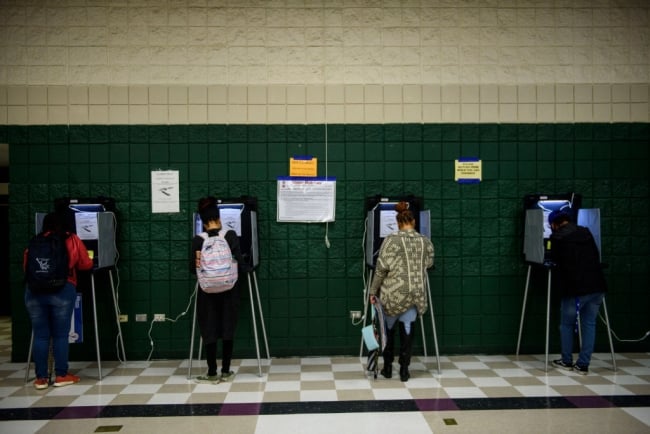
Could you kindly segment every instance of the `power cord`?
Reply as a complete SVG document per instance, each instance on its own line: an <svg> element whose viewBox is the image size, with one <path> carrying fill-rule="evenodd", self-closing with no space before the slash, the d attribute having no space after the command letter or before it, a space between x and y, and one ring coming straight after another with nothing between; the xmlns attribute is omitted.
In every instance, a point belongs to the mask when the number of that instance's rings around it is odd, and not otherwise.
<svg viewBox="0 0 650 434"><path fill-rule="evenodd" d="M633 343L641 342L650 336L650 330L645 333L641 338L635 339L623 339L619 338L611 327L609 327L609 329L612 335L616 340L620 342ZM599 312L599 317L605 326L607 326L607 322Z"/></svg>
<svg viewBox="0 0 650 434"><path fill-rule="evenodd" d="M368 301L366 296L367 281L367 277L365 271L365 248L367 232L367 224L368 220L367 216L364 220L364 228L362 236L361 244L363 256L362 259L363 266L362 269L363 293L364 300L363 301L364 309L362 314L356 322L352 317L351 322L353 326L357 326L361 324L365 321Z"/></svg>
<svg viewBox="0 0 650 434"><path fill-rule="evenodd" d="M154 350L154 341L151 335L153 329L154 323L165 322L169 322L176 323L179 319L187 314L191 308L193 299L197 296L197 291L196 288L190 296L186 309L175 317L176 318L171 318L165 317L162 321L154 319L150 322L150 326L148 332L148 336L151 348L146 360L146 361L150 361Z"/></svg>
<svg viewBox="0 0 650 434"><path fill-rule="evenodd" d="M114 289L115 299L115 308L118 322L121 315L121 311L119 307L119 294L120 278L118 264L120 257L117 247L117 219L115 213L111 212L114 224L113 227L114 231L113 236L113 246L115 254L114 263L116 278ZM123 355L126 359L126 354L121 354L120 349L120 342L123 338L120 326L116 335L115 343L117 358L120 363L124 363L127 361L121 359Z"/></svg>

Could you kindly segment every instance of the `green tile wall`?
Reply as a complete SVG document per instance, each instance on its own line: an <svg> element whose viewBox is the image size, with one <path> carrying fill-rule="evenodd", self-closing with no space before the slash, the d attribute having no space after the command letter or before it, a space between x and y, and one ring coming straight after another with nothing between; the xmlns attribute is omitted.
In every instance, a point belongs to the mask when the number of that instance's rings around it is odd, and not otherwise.
<svg viewBox="0 0 650 434"><path fill-rule="evenodd" d="M256 196L259 202L260 265L257 274L271 356L359 354L360 327L351 325L347 311L363 309L363 205L365 196L414 194L423 198L430 212L437 267L430 274L440 350L444 354L471 353L515 353L527 267L522 261L522 196L531 193L577 192L583 194L583 206L601 208L604 259L610 266L607 272L611 290L607 298L612 327L620 338L637 338L650 329L649 305L650 226L648 124L484 124L329 125L325 125L69 126L0 127L0 142L10 143L10 223L14 361L25 360L30 329L22 301L21 253L32 232L34 212L49 210L56 197L105 195L115 198L118 206L119 306L131 319L122 326L128 359L188 357L191 313L171 322L153 324L149 338L150 323L134 323L135 313L164 313L173 318L185 311L195 285L187 268L192 213L198 198L209 193L223 197ZM318 172L337 177L336 221L328 225L276 223L276 176L287 175L289 158L297 154L318 156ZM545 302L544 272L533 270L521 351L544 352ZM180 214L150 214L150 170L173 169L181 172ZM107 271L96 274L102 358L116 359L116 329ZM255 357L255 349L249 297L244 292L235 356ZM484 181L477 185L460 185L454 182L453 159L469 156L481 157ZM84 297L86 343L72 346L72 358L94 358L89 281L79 284ZM650 351L649 343L614 343L618 351ZM429 316L424 324L430 354L433 349ZM601 328L597 350L608 350ZM557 337L552 326L551 351L557 351ZM419 333L416 352L423 349ZM324 245L326 233L332 246Z"/></svg>

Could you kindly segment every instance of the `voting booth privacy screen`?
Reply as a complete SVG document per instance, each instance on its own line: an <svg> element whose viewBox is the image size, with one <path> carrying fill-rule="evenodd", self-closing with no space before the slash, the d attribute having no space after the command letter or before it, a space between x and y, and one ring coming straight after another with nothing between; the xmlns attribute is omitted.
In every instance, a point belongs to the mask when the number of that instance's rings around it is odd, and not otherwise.
<svg viewBox="0 0 650 434"><path fill-rule="evenodd" d="M384 197L379 196L367 197L365 200L366 224L365 253L366 264L371 267L375 266L380 247L385 237L394 232L398 231L395 207L401 201L407 202L412 213L416 221L416 230L427 238L431 238L430 217L430 210L423 210L423 198L414 196L398 197Z"/></svg>
<svg viewBox="0 0 650 434"><path fill-rule="evenodd" d="M556 211L562 211L568 214L573 222L578 222L578 213L581 207L582 199L581 195L573 193L566 193L564 194L531 194L524 197L524 242L523 251L526 262L537 264L546 264L549 260L550 247L549 240L552 231L548 222L548 217L551 212Z"/></svg>
<svg viewBox="0 0 650 434"><path fill-rule="evenodd" d="M117 259L115 203L114 199L105 197L85 198L67 198L56 198L54 204L56 212L63 216L65 230L76 234L81 239L93 260L94 270L114 266ZM36 213L35 222L35 232L40 233L45 213Z"/></svg>
<svg viewBox="0 0 650 434"><path fill-rule="evenodd" d="M222 228L227 231L231 230L235 231L240 240L240 246L242 255L247 262L255 268L259 263L258 233L257 222L257 211L258 209L257 198L246 196L237 198L217 199ZM193 233L196 235L204 231L201 219L199 213L194 213L193 222Z"/></svg>

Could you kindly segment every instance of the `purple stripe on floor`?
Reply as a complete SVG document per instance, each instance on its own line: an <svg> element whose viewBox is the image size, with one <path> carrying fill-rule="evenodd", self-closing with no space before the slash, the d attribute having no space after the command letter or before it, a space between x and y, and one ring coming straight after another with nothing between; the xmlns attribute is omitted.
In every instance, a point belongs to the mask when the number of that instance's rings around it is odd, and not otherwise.
<svg viewBox="0 0 650 434"><path fill-rule="evenodd" d="M416 405L420 411L438 411L455 410L459 410L458 406L455 403L452 399L416 399L415 401Z"/></svg>
<svg viewBox="0 0 650 434"><path fill-rule="evenodd" d="M260 413L261 403L231 403L233 404L223 403L221 407L219 414L220 415L240 416L257 415Z"/></svg>
<svg viewBox="0 0 650 434"><path fill-rule="evenodd" d="M96 418L105 406L72 406L64 409L53 418L56 419L75 419L92 418Z"/></svg>
<svg viewBox="0 0 650 434"><path fill-rule="evenodd" d="M565 399L573 404L579 408L603 408L616 407L613 403L599 396L566 396Z"/></svg>

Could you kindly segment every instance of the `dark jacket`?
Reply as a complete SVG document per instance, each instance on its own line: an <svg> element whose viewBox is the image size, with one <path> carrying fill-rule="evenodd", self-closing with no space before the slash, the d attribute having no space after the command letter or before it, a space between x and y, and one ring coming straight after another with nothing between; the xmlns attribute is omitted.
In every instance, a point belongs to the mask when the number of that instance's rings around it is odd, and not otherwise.
<svg viewBox="0 0 650 434"><path fill-rule="evenodd" d="M571 296L576 296L607 291L607 286L601 263L598 249L594 239L589 229L569 222L556 230L550 237L551 245L551 259L556 265L552 272L554 287L559 290L562 297Z"/></svg>

